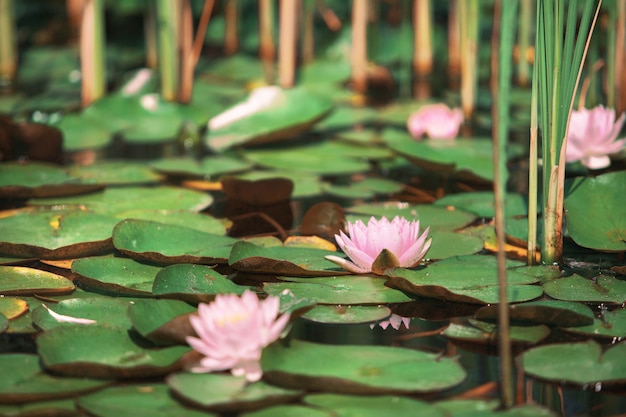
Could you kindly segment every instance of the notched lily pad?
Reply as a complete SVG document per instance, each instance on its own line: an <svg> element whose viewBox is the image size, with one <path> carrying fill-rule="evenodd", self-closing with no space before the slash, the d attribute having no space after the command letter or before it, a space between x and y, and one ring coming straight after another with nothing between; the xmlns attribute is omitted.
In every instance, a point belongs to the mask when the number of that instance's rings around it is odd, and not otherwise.
<svg viewBox="0 0 626 417"><path fill-rule="evenodd" d="M195 334L188 320L188 315L196 311L197 309L185 302L177 300L137 300L128 307L128 315L135 330L144 337L158 344L186 343L184 337Z"/></svg>
<svg viewBox="0 0 626 417"><path fill-rule="evenodd" d="M102 257L92 257L79 259L73 262L71 271L79 275L78 280L84 287L110 294L130 296L151 296L153 283L157 274L161 269L160 267L136 261L129 258L104 256Z"/></svg>
<svg viewBox="0 0 626 417"><path fill-rule="evenodd" d="M339 324L345 324L368 323L383 320L391 314L391 310L386 306L330 305L318 305L301 316L307 320L320 323Z"/></svg>
<svg viewBox="0 0 626 417"><path fill-rule="evenodd" d="M140 378L162 376L180 369L180 358L186 353L190 351L189 347L179 346L160 348L146 348L139 345L131 338L126 330L98 325L86 326L59 327L43 333L37 339L37 346L42 362L46 369L65 376L96 378ZM73 349L66 349L69 345Z"/></svg>
<svg viewBox="0 0 626 417"><path fill-rule="evenodd" d="M24 212L10 217L0 218L0 229L4 231L0 237L0 252L8 255L46 259L70 259L97 254L112 249L111 237L113 228L119 220L91 212L79 210L56 211L52 210L38 210L31 212Z"/></svg>
<svg viewBox="0 0 626 417"><path fill-rule="evenodd" d="M16 318L27 312L29 307L27 302L21 298L9 296L2 296L0 299L0 314L4 315L9 320ZM4 293L0 289L0 292Z"/></svg>
<svg viewBox="0 0 626 417"><path fill-rule="evenodd" d="M31 295L54 295L71 293L75 288L72 281L60 275L38 269L16 266L0 266L0 294L16 296Z"/></svg>
<svg viewBox="0 0 626 417"><path fill-rule="evenodd" d="M556 300L541 300L510 305L509 309L509 313L511 321L517 322L543 324L560 327L581 326L585 326L593 323L594 319L594 315L590 308L580 303ZM498 316L498 305L490 305L483 307L476 312L475 317L480 320L496 321Z"/></svg>
<svg viewBox="0 0 626 417"><path fill-rule="evenodd" d="M328 345L292 340L289 345L274 343L264 350L262 358L262 367L264 371L264 379L273 384L294 388L328 391L336 393L372 395L389 394L430 393L453 387L463 381L466 375L455 359L442 357L437 354L402 348L383 346Z"/></svg>
<svg viewBox="0 0 626 417"><path fill-rule="evenodd" d="M113 243L116 248L127 255L138 260L162 264L191 263L205 264L226 263L230 253L231 247L238 240L230 237L207 233L186 227L143 220L128 219L119 223L113 231Z"/></svg>
<svg viewBox="0 0 626 417"><path fill-rule="evenodd" d="M482 344L495 345L498 339L497 326L494 324L471 319L466 322L452 323L442 332L443 336L458 342L466 342ZM512 344L517 345L523 345L536 344L547 337L551 332L548 326L542 324L531 326L510 326L510 339Z"/></svg>
<svg viewBox="0 0 626 417"><path fill-rule="evenodd" d="M123 185L155 183L161 179L161 176L153 171L148 164L130 160L109 160L107 161L97 161L88 165L79 165L70 167L68 171L70 174L81 179L87 183L113 185Z"/></svg>
<svg viewBox="0 0 626 417"><path fill-rule="evenodd" d="M325 259L324 256L337 254L336 252L318 249L284 246L261 247L249 242L241 241L233 245L228 262L230 266L240 271L266 274L281 275L310 276L322 276L341 275L347 273L342 270L338 270L335 264Z"/></svg>
<svg viewBox="0 0 626 417"><path fill-rule="evenodd" d="M185 373L177 373L169 376L166 381L168 385L181 400L194 406L209 410L224 412L247 411L256 409L280 403L289 402L294 400L301 396L301 392L297 390L280 388L261 381L250 384L242 377L235 377L230 375L210 373L203 374Z"/></svg>
<svg viewBox="0 0 626 417"><path fill-rule="evenodd" d="M594 302L615 303L620 304L626 302L626 282L616 278L606 275L601 275L591 279L587 279L579 275L575 274L571 276L547 281L543 285L546 295L556 299L570 301Z"/></svg>
<svg viewBox="0 0 626 417"><path fill-rule="evenodd" d="M198 178L211 179L226 174L234 173L246 170L250 168L252 164L241 159L223 155L217 155L198 160L190 158L163 158L151 163L151 167L158 172L172 177L183 178Z"/></svg>
<svg viewBox="0 0 626 417"><path fill-rule="evenodd" d="M602 339L609 339L612 341L618 341L626 338L626 309L621 308L611 311L602 311L602 314L600 318L595 318L591 324L583 326L565 328L564 330L577 334Z"/></svg>
<svg viewBox="0 0 626 417"><path fill-rule="evenodd" d="M327 411L333 415L348 417L353 416L371 417L380 416L391 414L395 417L446 417L447 415L445 411L424 401L405 397L393 396L388 395L368 397L331 394L322 393L318 394L307 395L304 399L305 403L319 409Z"/></svg>
<svg viewBox="0 0 626 417"><path fill-rule="evenodd" d="M219 219L207 214L192 212L184 210L130 210L132 211L122 212L114 216L120 219L127 219L144 220L186 227L208 233L220 235L225 235L227 230L233 223L226 219Z"/></svg>

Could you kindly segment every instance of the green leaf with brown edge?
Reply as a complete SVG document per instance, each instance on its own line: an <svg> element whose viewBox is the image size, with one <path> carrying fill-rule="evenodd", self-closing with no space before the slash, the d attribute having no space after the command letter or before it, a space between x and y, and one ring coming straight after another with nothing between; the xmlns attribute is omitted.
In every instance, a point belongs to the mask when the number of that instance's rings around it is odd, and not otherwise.
<svg viewBox="0 0 626 417"><path fill-rule="evenodd" d="M299 277L280 277L285 282L269 282L264 284L263 289L268 294L277 296L284 291L288 291L297 297L312 299L319 304L343 305L397 303L409 302L413 299L401 291L386 286L386 280L382 277L349 275L345 276Z"/></svg>
<svg viewBox="0 0 626 417"><path fill-rule="evenodd" d="M290 402L300 397L302 393L296 390L282 388L268 384L263 381L248 383L244 377L235 377L227 374L205 373L176 373L167 377L166 381L168 385L183 402L207 410L225 412L249 411L276 404Z"/></svg>
<svg viewBox="0 0 626 417"><path fill-rule="evenodd" d="M425 401L406 397L386 395L368 397L352 395L340 395L331 393L308 394L304 399L305 403L321 410L326 410L336 417L348 417L352 416L367 417L378 417L391 414L395 417L447 417L448 415L445 411Z"/></svg>
<svg viewBox="0 0 626 417"><path fill-rule="evenodd" d="M368 323L383 320L391 314L391 310L385 306L335 305L318 305L305 313L302 317L307 320L320 323L335 324L345 324Z"/></svg>
<svg viewBox="0 0 626 417"><path fill-rule="evenodd" d="M492 256L478 255L468 255L441 260L419 269L395 268L387 272L388 278L387 285L405 292L410 295L427 297L450 301L479 304L499 303L496 258ZM519 302L532 300L540 297L543 293L542 287L530 284L538 283L539 279L535 274L535 270L529 270L525 267L515 269L523 264L518 261L507 260L507 278L509 285L507 290L509 302Z"/></svg>
<svg viewBox="0 0 626 417"><path fill-rule="evenodd" d="M66 376L97 378L144 378L162 376L180 369L180 360L183 355L191 350L187 347L179 346L160 348L147 348L140 345L130 336L127 330L97 325L83 326L77 325L66 327L59 327L43 333L36 340L39 354L45 368L55 373Z"/></svg>
<svg viewBox="0 0 626 417"><path fill-rule="evenodd" d="M523 303L510 305L509 309L510 321L515 322L543 324L551 326L565 327L578 326L585 326L594 323L594 314L590 308L580 303L556 300L540 300ZM497 321L499 313L497 304L482 307L476 312L475 316L478 320L489 321Z"/></svg>
<svg viewBox="0 0 626 417"><path fill-rule="evenodd" d="M337 268L335 264L325 259L326 255L337 255L337 252L318 249L283 246L261 247L245 241L240 241L233 245L228 262L231 267L240 271L266 274L304 276L323 276L340 275L348 272Z"/></svg>
<svg viewBox="0 0 626 417"><path fill-rule="evenodd" d="M258 410L240 414L240 417L335 417L334 413L321 410L314 408L296 404L285 404L283 405L277 405L268 407Z"/></svg>
<svg viewBox="0 0 626 417"><path fill-rule="evenodd" d="M276 385L299 389L330 391L336 393L368 395L433 393L455 386L465 380L466 374L455 359L411 349L383 346L330 345L291 340L289 344L274 343L264 350L261 362L265 380Z"/></svg>
<svg viewBox="0 0 626 417"><path fill-rule="evenodd" d="M27 312L29 307L27 302L21 298L9 296L2 296L0 299L0 314L3 314L6 318L10 320L15 318Z"/></svg>
<svg viewBox="0 0 626 417"><path fill-rule="evenodd" d="M467 343L468 342L482 344L495 345L498 340L497 326L492 323L488 323L473 319L468 319L467 321L453 322L440 334L454 341ZM536 344L548 337L550 333L550 329L547 325L542 324L531 326L510 326L510 340L513 345L523 345Z"/></svg>
<svg viewBox="0 0 626 417"><path fill-rule="evenodd" d="M74 378L54 376L48 373L41 367L38 355L19 353L3 353L0 357L0 365L3 375L0 379L0 404L16 404L72 397L101 388L109 384L109 381L96 380L85 376Z"/></svg>
<svg viewBox="0 0 626 417"><path fill-rule="evenodd" d="M226 263L231 251L231 246L239 240L230 237L207 233L186 227L143 220L126 219L119 223L113 230L113 243L116 249L136 260L161 264L192 263L205 264Z"/></svg>
<svg viewBox="0 0 626 417"><path fill-rule="evenodd" d="M28 257L43 259L69 259L93 255L112 249L111 237L113 228L119 220L106 216L80 210L38 210L33 212L24 212L11 217L0 218L0 229L4 231L0 237L0 252L13 256Z"/></svg>
<svg viewBox="0 0 626 417"><path fill-rule="evenodd" d="M60 327L76 326L77 324L70 321L63 321L67 318L72 318L94 320L97 324L110 327L114 327L126 330L131 329L131 323L126 314L127 307L137 301L131 298L123 297L116 297L96 296L95 297L68 299L63 300L57 303L44 303L45 307L42 305L37 307L32 310L32 317L33 323L36 327L45 331ZM59 320L53 316L50 310L55 313L66 317Z"/></svg>
<svg viewBox="0 0 626 417"><path fill-rule="evenodd" d="M89 395L82 396L76 400L79 407L92 415L100 417L120 417L124 416L143 417L218 417L214 414L188 408L172 397L168 387L164 384L158 383L136 383L107 388Z"/></svg>
<svg viewBox="0 0 626 417"><path fill-rule="evenodd" d="M565 185L566 193L564 204L567 220L569 235L578 245L596 250L626 252L626 217L623 209L626 204L626 171L618 171L596 176L580 177L567 180Z"/></svg>
<svg viewBox="0 0 626 417"><path fill-rule="evenodd" d="M33 268L16 266L0 266L0 294L5 296L10 295L16 296L25 295L50 295L71 293L75 288L72 281L60 275L45 271Z"/></svg>
<svg viewBox="0 0 626 417"><path fill-rule="evenodd" d="M223 155L216 155L214 156L206 157L201 160L185 157L176 157L164 158L151 162L150 166L156 171L169 176L179 178L198 178L215 179L221 175L244 171L251 168L252 164L239 158Z"/></svg>
<svg viewBox="0 0 626 417"><path fill-rule="evenodd" d="M208 214L192 212L184 210L145 210L134 210L118 213L115 217L119 219L126 219L145 220L162 223L181 226L197 230L208 233L220 235L225 235L228 227L232 225L231 221L227 219L218 219Z"/></svg>
<svg viewBox="0 0 626 417"><path fill-rule="evenodd" d="M496 400L457 400L456 399L439 401L435 403L436 406L445 410L452 416L473 417L558 417L555 413L549 409L535 404L527 404L511 407L504 410L499 410L499 402Z"/></svg>
<svg viewBox="0 0 626 417"><path fill-rule="evenodd" d="M232 293L240 295L247 289L251 289L251 287L241 286L234 283L229 279L208 266L191 264L176 264L163 268L156 276L152 289L153 294L158 297L177 299L195 303L200 302L210 302L219 294L228 294Z"/></svg>
<svg viewBox="0 0 626 417"><path fill-rule="evenodd" d="M626 343L620 343L603 350L602 346L593 340L583 342L555 344L546 345L533 348L523 353L518 359L526 374L540 379L563 384L567 383L581 385L593 385L599 383L603 385L622 384L626 381L626 363L624 359L626 352Z"/></svg>
<svg viewBox="0 0 626 417"><path fill-rule="evenodd" d="M73 398L68 399L41 401L11 405L4 405L0 404L0 415L3 416L41 417L53 416L58 417L76 417L80 416L80 412L77 409Z"/></svg>
<svg viewBox="0 0 626 417"><path fill-rule="evenodd" d="M77 280L85 287L102 293L129 296L141 296L145 297L152 296L152 287L156 276L162 268L154 265L139 262L133 259L122 257L103 256L78 259L72 263L72 272L78 275Z"/></svg>
<svg viewBox="0 0 626 417"><path fill-rule="evenodd" d="M579 275L575 274L573 276L550 280L544 283L543 287L546 295L559 300L589 302L599 302L620 304L626 302L626 282L607 275L601 275L592 279L588 279Z"/></svg>
<svg viewBox="0 0 626 417"><path fill-rule="evenodd" d="M60 198L30 199L27 204L39 206L80 205L101 214L114 216L122 212L138 209L185 210L198 212L210 206L213 201L213 197L206 193L173 186L158 186L154 187L144 186L130 186L126 187L108 187L104 191L81 196Z"/></svg>
<svg viewBox="0 0 626 417"><path fill-rule="evenodd" d="M97 184L106 184L107 186L118 185L135 185L156 183L162 179L162 176L154 172L147 163L130 160L108 160L104 161L97 161L88 165L73 165L68 168L68 172L72 175L81 179L85 182Z"/></svg>
<svg viewBox="0 0 626 417"><path fill-rule="evenodd" d="M127 313L134 328L139 334L155 343L164 345L175 343L184 344L186 336L194 335L194 331L189 322L188 318L189 314L196 312L196 308L183 301L161 299L163 300L137 300L128 307Z"/></svg>
<svg viewBox="0 0 626 417"><path fill-rule="evenodd" d="M602 310L601 318L595 318L591 325L564 328L563 330L576 334L599 339L608 339L614 342L626 338L626 311L623 307L610 311Z"/></svg>

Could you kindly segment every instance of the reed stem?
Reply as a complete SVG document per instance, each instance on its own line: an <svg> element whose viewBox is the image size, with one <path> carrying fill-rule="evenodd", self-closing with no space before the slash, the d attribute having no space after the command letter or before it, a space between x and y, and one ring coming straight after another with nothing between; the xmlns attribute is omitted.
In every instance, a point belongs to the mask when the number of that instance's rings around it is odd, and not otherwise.
<svg viewBox="0 0 626 417"><path fill-rule="evenodd" d="M299 2L298 0L281 0L280 5L279 53L279 70L279 83L284 88L289 88L293 87L295 80L296 51L297 41L297 29Z"/></svg>
<svg viewBox="0 0 626 417"><path fill-rule="evenodd" d="M352 79L354 91L361 94L365 93L367 89L367 44L368 4L368 0L353 0L352 13L352 47L351 51L352 55Z"/></svg>
<svg viewBox="0 0 626 417"><path fill-rule="evenodd" d="M16 42L14 17L12 0L0 0L0 89L6 88L11 86L15 78L17 71L17 46Z"/></svg>
<svg viewBox="0 0 626 417"><path fill-rule="evenodd" d="M461 53L461 104L466 122L471 120L475 105L475 99L477 83L478 79L477 75L478 59L477 55L478 49L478 32L480 5L479 0L464 0L458 2L459 8L460 29L461 39L460 43Z"/></svg>
<svg viewBox="0 0 626 417"><path fill-rule="evenodd" d="M104 95L106 83L105 74L104 46L104 26L103 22L104 8L103 0L85 0L82 17L80 41L80 51L82 82L82 95L81 104L84 108Z"/></svg>
<svg viewBox="0 0 626 417"><path fill-rule="evenodd" d="M230 55L236 53L239 47L238 30L238 0L226 0L224 4L225 31L224 36L224 55Z"/></svg>
<svg viewBox="0 0 626 417"><path fill-rule="evenodd" d="M178 40L179 32L180 12L179 3L167 0L157 0L158 43L159 55L159 64L161 83L161 94L163 99L167 101L175 101L177 98L177 93L179 82L179 70L180 66L179 62L180 56L178 52Z"/></svg>
<svg viewBox="0 0 626 417"><path fill-rule="evenodd" d="M414 39L413 68L418 77L423 78L428 77L431 73L433 69L432 31L431 0L414 0L413 11Z"/></svg>

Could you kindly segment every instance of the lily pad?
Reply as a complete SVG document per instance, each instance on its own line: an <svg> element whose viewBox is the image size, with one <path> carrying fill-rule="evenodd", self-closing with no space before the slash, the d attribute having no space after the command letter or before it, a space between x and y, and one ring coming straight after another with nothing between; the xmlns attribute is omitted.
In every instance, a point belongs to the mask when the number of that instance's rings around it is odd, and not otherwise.
<svg viewBox="0 0 626 417"><path fill-rule="evenodd" d="M0 357L0 367L3 371L3 376L0 380L0 404L15 404L71 397L95 390L107 385L108 381L97 380L82 376L76 378L60 377L49 374L41 367L38 355L15 353L3 353Z"/></svg>
<svg viewBox="0 0 626 417"><path fill-rule="evenodd" d="M84 287L106 293L111 294L131 296L151 296L153 283L157 274L161 269L157 266L141 263L129 258L108 256L106 257L89 257L76 260L72 265L72 272L80 275L77 279Z"/></svg>
<svg viewBox="0 0 626 417"><path fill-rule="evenodd" d="M113 215L123 212L138 209L182 210L195 211L200 211L211 205L213 199L209 194L177 187L164 186L152 187L141 187L131 186L129 187L108 187L104 191L83 196L48 199L32 199L27 202L32 205L58 206L69 205L81 205L100 214Z"/></svg>
<svg viewBox="0 0 626 417"><path fill-rule="evenodd" d="M237 178L252 181L256 181L264 179L277 178L286 178L292 181L293 185L292 198L300 198L318 196L322 191L322 183L318 175L311 173L294 170L255 170L240 174L233 174Z"/></svg>
<svg viewBox="0 0 626 417"><path fill-rule="evenodd" d="M0 294L17 296L20 295L31 295L35 294L42 295L49 295L71 293L75 288L74 284L68 279L60 275L45 271L28 267L12 266L0 266Z"/></svg>
<svg viewBox="0 0 626 417"><path fill-rule="evenodd" d="M276 343L269 346L263 351L262 364L265 380L280 386L313 390L331 391L335 393L374 395L388 394L431 393L453 387L463 381L466 375L455 359L443 357L437 354L402 348L383 346L328 345L292 340L288 346Z"/></svg>
<svg viewBox="0 0 626 417"><path fill-rule="evenodd" d="M149 221L128 219L121 222L116 226L113 232L113 243L116 248L134 259L162 264L189 263L203 263L207 264L220 263L225 263L231 251L231 246L238 240L230 237L207 233L185 227Z"/></svg>
<svg viewBox="0 0 626 417"><path fill-rule="evenodd" d="M505 410L498 410L499 402L492 400L445 400L436 402L436 406L445 410L452 416L459 417L557 417L557 414L550 410L536 404L527 404L511 407Z"/></svg>
<svg viewBox="0 0 626 417"><path fill-rule="evenodd" d="M177 370L180 366L179 359L186 353L190 351L189 347L179 346L160 348L145 348L140 346L131 338L126 330L98 325L84 326L75 325L67 327L59 327L43 333L37 339L37 346L42 362L46 369L65 376L104 378L140 378L161 376ZM66 349L69 345L73 349Z"/></svg>
<svg viewBox="0 0 626 417"><path fill-rule="evenodd" d="M70 152L85 150L101 149L110 144L113 138L113 132L108 124L103 123L103 119L89 113L91 112L84 112L82 113L68 114L64 116L56 126L63 132L63 149Z"/></svg>
<svg viewBox="0 0 626 417"><path fill-rule="evenodd" d="M151 163L152 168L158 172L169 176L191 178L203 178L210 179L220 175L234 173L246 170L250 168L252 164L241 159L223 155L217 155L198 160L190 158L166 158L160 159Z"/></svg>
<svg viewBox="0 0 626 417"><path fill-rule="evenodd" d="M77 416L81 413L77 409L73 398L68 399L41 401L11 405L4 405L0 404L0 415L5 416L25 416L32 417L52 415L62 417L68 417Z"/></svg>
<svg viewBox="0 0 626 417"><path fill-rule="evenodd" d="M494 198L493 192L475 192L470 192L455 194L450 194L443 197L434 202L433 205L443 207L453 207L474 213L478 216L484 218L488 218L495 217ZM507 216L527 215L528 207L528 203L526 197L521 194L515 193L507 193L505 197L505 212Z"/></svg>
<svg viewBox="0 0 626 417"><path fill-rule="evenodd" d="M562 327L591 325L594 321L594 315L590 308L580 303L556 300L541 300L517 304L510 305L509 312L511 321L517 322L543 324ZM497 320L498 314L498 305L491 305L483 307L476 312L475 317L480 320L486 320L493 321Z"/></svg>
<svg viewBox="0 0 626 417"><path fill-rule="evenodd" d="M182 401L204 409L227 412L252 410L267 406L291 401L301 396L301 391L273 386L261 381L250 384L242 377L235 377L230 375L209 373L205 374L183 373L170 375L167 379L167 384Z"/></svg>
<svg viewBox="0 0 626 417"><path fill-rule="evenodd" d="M602 311L602 316L593 320L591 324L583 326L565 328L564 330L577 334L597 338L614 340L621 340L626 338L626 309L621 308L611 311Z"/></svg>
<svg viewBox="0 0 626 417"><path fill-rule="evenodd" d="M582 385L602 383L600 384L621 383L626 382L626 364L623 359L626 354L626 342L611 346L604 352L601 345L591 340L579 343L555 344L536 347L525 352L520 356L519 361L527 374L545 380L561 383L568 383Z"/></svg>
<svg viewBox="0 0 626 417"><path fill-rule="evenodd" d="M185 343L185 337L194 333L187 317L191 313L196 312L196 308L182 301L176 300L137 300L128 307L128 315L135 330L144 337L158 344Z"/></svg>
<svg viewBox="0 0 626 417"><path fill-rule="evenodd" d="M592 177L579 177L566 181L566 189L565 208L569 234L578 245L597 250L626 252L626 217L621 209L626 205L626 171L619 171Z"/></svg>
<svg viewBox="0 0 626 417"><path fill-rule="evenodd" d="M241 241L233 245L228 264L239 271L279 275L314 276L326 276L342 274L343 271L338 271L335 264L325 259L325 255L336 255L336 252L319 249L285 246L262 247L249 242Z"/></svg>
<svg viewBox="0 0 626 417"><path fill-rule="evenodd" d="M158 182L162 177L154 172L147 164L134 161L124 160L109 160L107 161L97 161L90 165L78 166L73 166L68 169L69 173L87 183L103 184L110 185L133 185L152 183Z"/></svg>
<svg viewBox="0 0 626 417"><path fill-rule="evenodd" d="M320 410L319 409L295 404L287 404L283 405L277 405L250 412L240 414L241 417L334 417L334 413Z"/></svg>
<svg viewBox="0 0 626 417"><path fill-rule="evenodd" d="M207 146L218 153L234 146L263 143L290 138L307 131L316 123L325 117L333 109L333 103L327 99L317 95L302 87L297 87L284 91L285 103L257 112L216 130L209 131L205 139Z"/></svg>
<svg viewBox="0 0 626 417"><path fill-rule="evenodd" d="M607 275L602 275L598 276L593 279L587 279L579 275L575 274L569 277L555 279L545 282L543 286L546 295L559 300L574 301L616 303L620 304L626 302L626 282Z"/></svg>
<svg viewBox="0 0 626 417"><path fill-rule="evenodd" d="M217 219L211 215L183 210L133 210L119 213L115 216L120 219L127 219L146 220L173 225L181 226L197 230L208 233L220 235L225 235L227 227L230 227L231 222L227 220Z"/></svg>
<svg viewBox="0 0 626 417"><path fill-rule="evenodd" d="M391 310L385 306L334 305L319 305L310 310L300 317L307 320L320 323L339 324L346 324L367 323L382 320L391 315Z"/></svg>
<svg viewBox="0 0 626 417"><path fill-rule="evenodd" d="M178 299L191 302L210 302L219 294L242 294L245 290L251 288L238 285L208 266L203 265L185 264L177 264L168 266L160 271L155 278L152 290L153 294L158 297Z"/></svg>
<svg viewBox="0 0 626 417"><path fill-rule="evenodd" d="M377 195L382 194L392 194L402 191L403 185L394 181L386 179L368 177L362 181L353 183L349 185L327 185L323 187L324 192L343 199L368 199L373 198Z"/></svg>
<svg viewBox="0 0 626 417"><path fill-rule="evenodd" d="M265 283L263 288L268 294L277 296L286 290L297 297L311 299L320 304L340 305L398 303L413 301L410 297L400 291L386 286L386 279L379 277L349 275L351 276L309 277L282 277L283 282L278 283L274 282Z"/></svg>
<svg viewBox="0 0 626 417"><path fill-rule="evenodd" d="M304 402L316 408L330 412L333 416L340 417L360 416L361 417L374 417L387 415L392 413L394 417L446 417L447 413L442 409L423 401L411 398L387 395L370 397L329 394L312 394L305 397Z"/></svg>
<svg viewBox="0 0 626 417"><path fill-rule="evenodd" d="M111 236L113 228L118 221L110 217L80 210L66 211L43 210L31 212L24 212L10 217L0 218L0 227L3 231L0 241L0 252L14 256L29 257L44 259L68 259L97 254L112 248Z"/></svg>
<svg viewBox="0 0 626 417"><path fill-rule="evenodd" d="M476 320L470 319L466 322L456 323L451 323L442 333L443 336L458 342L467 342L485 344L496 344L498 340L497 325ZM510 326L510 339L512 344L521 345L536 344L543 340L550 334L550 330L548 326L542 324L531 326Z"/></svg>
<svg viewBox="0 0 626 417"><path fill-rule="evenodd" d="M432 239L432 244L426 255L427 259L443 259L458 256L475 254L483 249L484 244L483 239L477 236L467 234L434 229L428 234Z"/></svg>
<svg viewBox="0 0 626 417"><path fill-rule="evenodd" d="M164 384L131 384L123 386L111 387L77 399L77 403L81 409L86 410L89 414L101 417L116 417L125 416L148 417L160 416L165 417L206 417L217 416L213 414L191 409L181 404L170 395L168 387Z"/></svg>
<svg viewBox="0 0 626 417"><path fill-rule="evenodd" d="M388 272L389 278L387 285L415 296L422 296L451 301L480 304L499 303L496 258L491 256L477 255L470 255L446 259L417 270L413 270L402 268L395 268ZM519 261L507 261L508 302L518 302L527 301L540 297L543 292L541 286L529 285L540 281L537 277L524 268L518 269L512 268L523 264Z"/></svg>
<svg viewBox="0 0 626 417"><path fill-rule="evenodd" d="M4 296L0 297L0 313L6 318L10 320L20 316L25 313L28 309L28 303L24 300L17 297L7 296L3 294Z"/></svg>

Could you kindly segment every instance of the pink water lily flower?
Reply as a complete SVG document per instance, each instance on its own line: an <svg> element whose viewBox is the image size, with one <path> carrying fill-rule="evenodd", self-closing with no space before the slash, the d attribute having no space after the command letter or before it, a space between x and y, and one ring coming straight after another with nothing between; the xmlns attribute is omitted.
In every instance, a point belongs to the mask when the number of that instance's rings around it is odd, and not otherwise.
<svg viewBox="0 0 626 417"><path fill-rule="evenodd" d="M584 109L572 112L568 132L566 152L566 162L580 161L585 166L591 169L600 169L608 167L611 162L608 155L619 152L626 144L626 138L616 140L626 118L625 112L616 120L615 110L606 108L601 105L591 109Z"/></svg>
<svg viewBox="0 0 626 417"><path fill-rule="evenodd" d="M425 105L410 116L407 122L407 128L411 135L416 139L422 137L424 134L433 139L451 139L457 137L460 126L463 121L463 114L460 108L452 109L441 103Z"/></svg>
<svg viewBox="0 0 626 417"><path fill-rule="evenodd" d="M342 231L335 238L338 245L351 260L336 256L325 256L329 260L351 272L358 273L367 273L384 274L385 270L394 267L411 267L417 265L423 258L430 247L432 239L427 240L429 228L424 229L424 233L420 235L420 221L409 221L402 217L396 216L390 222L385 216L378 220L374 217L370 218L367 225L360 220L347 225L347 234Z"/></svg>
<svg viewBox="0 0 626 417"><path fill-rule="evenodd" d="M261 302L254 292L247 290L240 297L234 294L217 295L214 301L209 304L200 303L198 307L198 315L190 316L190 322L198 337L187 337L186 341L195 350L204 356L197 366L192 367L191 371L196 373L229 370L235 376L245 376L249 382L258 381L262 376L260 361L263 348L278 339L289 319L289 314L279 315L279 297L270 296Z"/></svg>

